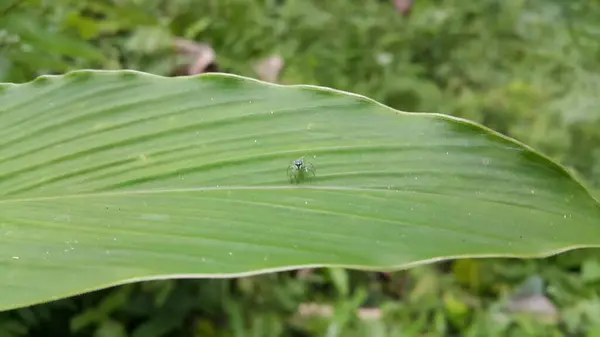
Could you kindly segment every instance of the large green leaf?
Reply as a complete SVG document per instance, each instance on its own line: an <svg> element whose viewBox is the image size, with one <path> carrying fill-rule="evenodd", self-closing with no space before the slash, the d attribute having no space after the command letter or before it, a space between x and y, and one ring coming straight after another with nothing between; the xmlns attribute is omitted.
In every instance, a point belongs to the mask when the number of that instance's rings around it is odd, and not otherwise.
<svg viewBox="0 0 600 337"><path fill-rule="evenodd" d="M30 83L0 86L0 308L12 308L135 280L169 277L222 277L309 266L332 265L368 269L393 269L445 258L468 256L542 256L577 247L596 246L600 243L600 209L598 203L565 170L529 148L473 123L437 114L412 114L395 111L365 98L323 88L273 85L235 76L214 74L183 78L164 78L136 72L82 71L59 76L42 77ZM303 156L318 170L314 180L292 185L285 173L290 162Z"/></svg>

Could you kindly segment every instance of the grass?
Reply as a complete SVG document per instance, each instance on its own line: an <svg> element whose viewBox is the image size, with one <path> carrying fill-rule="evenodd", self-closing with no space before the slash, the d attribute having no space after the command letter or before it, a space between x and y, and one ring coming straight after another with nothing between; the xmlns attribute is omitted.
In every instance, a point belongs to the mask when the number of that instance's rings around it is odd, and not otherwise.
<svg viewBox="0 0 600 337"><path fill-rule="evenodd" d="M409 16L398 13L389 1L305 0L172 0L119 1L120 7L108 0L59 0L51 2L26 1L0 18L4 51L0 56L0 81L23 82L43 73L58 73L77 68L130 68L169 76L194 59L172 53L172 37L207 43L215 53L214 63L222 71L256 77L256 63L276 54L285 64L276 81L287 84L318 84L365 95L401 110L440 112L468 118L516 138L566 164L596 187L600 182L600 136L593 85L600 82L597 44L593 32L599 28L591 3L582 2L522 1L416 0ZM368 273L331 269L283 273L231 280L160 281L119 287L34 307L0 314L0 336L50 335L99 336L407 336L525 336L591 336L600 330L600 256L596 250L579 250L540 260L465 260L420 267L392 274ZM517 300L531 300L542 312L515 312ZM573 116L590 116L586 121L572 122ZM17 43L9 36L21 35Z"/></svg>

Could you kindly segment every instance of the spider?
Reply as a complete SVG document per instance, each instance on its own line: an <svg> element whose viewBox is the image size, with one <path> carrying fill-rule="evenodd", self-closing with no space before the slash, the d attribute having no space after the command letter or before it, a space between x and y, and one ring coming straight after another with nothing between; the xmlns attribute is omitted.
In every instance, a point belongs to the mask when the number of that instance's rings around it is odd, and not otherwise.
<svg viewBox="0 0 600 337"><path fill-rule="evenodd" d="M293 161L288 167L287 172L291 183L299 183L306 178L312 178L309 176L316 176L316 171L313 165L309 162L305 162L303 158Z"/></svg>

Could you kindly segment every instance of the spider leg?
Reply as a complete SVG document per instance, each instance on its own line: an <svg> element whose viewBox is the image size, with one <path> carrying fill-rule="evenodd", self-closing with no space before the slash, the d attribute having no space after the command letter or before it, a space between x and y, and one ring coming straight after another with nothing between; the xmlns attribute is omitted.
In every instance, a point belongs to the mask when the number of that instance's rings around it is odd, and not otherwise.
<svg viewBox="0 0 600 337"><path fill-rule="evenodd" d="M302 177L308 179L310 182L315 175L314 165L313 167L313 165L309 163L304 163L306 164L302 167L301 174L302 172Z"/></svg>
<svg viewBox="0 0 600 337"><path fill-rule="evenodd" d="M298 175L302 173L301 171L297 170L297 169L293 164L288 166L287 173L289 177L290 181L290 183L297 183L299 182L299 178Z"/></svg>
<svg viewBox="0 0 600 337"><path fill-rule="evenodd" d="M305 169L306 172L308 172L312 173L313 176L316 175L316 170L312 164L311 163L307 163Z"/></svg>

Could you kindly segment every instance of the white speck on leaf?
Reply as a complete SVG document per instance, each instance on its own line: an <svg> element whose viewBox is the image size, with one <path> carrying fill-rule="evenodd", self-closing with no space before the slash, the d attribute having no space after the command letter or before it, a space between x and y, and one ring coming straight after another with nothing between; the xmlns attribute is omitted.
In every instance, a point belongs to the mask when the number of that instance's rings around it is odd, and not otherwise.
<svg viewBox="0 0 600 337"><path fill-rule="evenodd" d="M53 220L58 221L62 221L71 222L71 218L70 215L66 215L65 214L61 215L58 215L53 217Z"/></svg>

